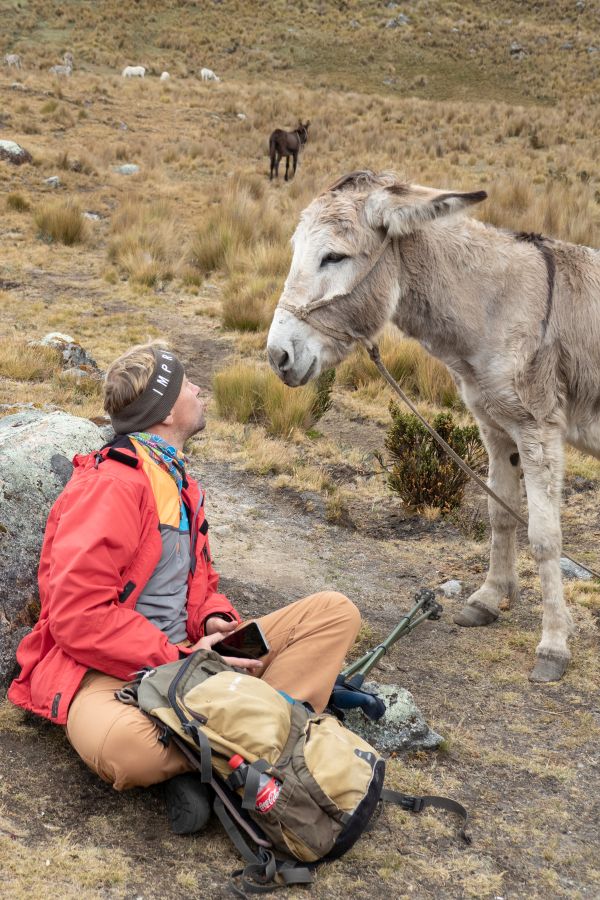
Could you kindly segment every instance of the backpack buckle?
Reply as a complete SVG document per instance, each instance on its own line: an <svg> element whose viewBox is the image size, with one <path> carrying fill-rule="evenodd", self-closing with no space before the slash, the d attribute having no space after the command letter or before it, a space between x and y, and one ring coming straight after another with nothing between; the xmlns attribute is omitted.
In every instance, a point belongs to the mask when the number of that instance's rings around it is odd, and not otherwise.
<svg viewBox="0 0 600 900"><path fill-rule="evenodd" d="M403 795L400 801L401 808L407 811L417 813L421 811L424 805L423 799L424 798L410 795Z"/></svg>

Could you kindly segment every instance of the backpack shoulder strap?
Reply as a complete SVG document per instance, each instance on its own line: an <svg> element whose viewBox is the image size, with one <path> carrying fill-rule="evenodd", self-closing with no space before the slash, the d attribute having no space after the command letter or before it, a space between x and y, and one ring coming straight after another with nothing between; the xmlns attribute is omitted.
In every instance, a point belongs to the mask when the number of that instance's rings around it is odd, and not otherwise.
<svg viewBox="0 0 600 900"><path fill-rule="evenodd" d="M385 802L390 802L408 811L418 813L428 806L443 809L457 814L463 821L459 834L468 845L472 842L471 835L466 831L468 820L468 812L462 804L452 799L435 795L415 796L384 788L381 793L381 799Z"/></svg>
<svg viewBox="0 0 600 900"><path fill-rule="evenodd" d="M231 841L248 864L244 868L234 871L231 876L233 892L244 898L248 893L265 893L296 884L313 884L315 874L306 866L287 860L278 860L270 850L260 846L255 854L250 848L225 808L221 798L217 796L214 803L214 811Z"/></svg>

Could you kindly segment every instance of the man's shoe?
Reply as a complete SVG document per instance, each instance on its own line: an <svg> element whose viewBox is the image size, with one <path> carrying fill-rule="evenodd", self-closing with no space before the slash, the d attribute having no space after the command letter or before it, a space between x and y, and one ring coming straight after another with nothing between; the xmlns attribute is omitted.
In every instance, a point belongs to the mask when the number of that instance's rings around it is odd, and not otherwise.
<svg viewBox="0 0 600 900"><path fill-rule="evenodd" d="M201 783L199 776L191 773L186 773L173 777L164 783L164 794L168 818L173 832L180 835L196 833L205 828L210 818L211 812L211 806L209 792L207 786Z"/></svg>

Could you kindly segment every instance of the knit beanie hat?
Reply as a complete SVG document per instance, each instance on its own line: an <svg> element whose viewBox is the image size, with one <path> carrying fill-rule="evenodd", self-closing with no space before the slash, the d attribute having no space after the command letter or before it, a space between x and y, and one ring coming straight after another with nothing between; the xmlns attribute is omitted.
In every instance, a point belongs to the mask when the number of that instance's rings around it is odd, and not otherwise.
<svg viewBox="0 0 600 900"><path fill-rule="evenodd" d="M116 434L127 434L138 431L145 431L151 426L163 421L171 411L179 395L184 377L183 366L174 354L161 348L153 347L152 351L155 358L154 370L146 387L140 395L118 413L110 416L112 425Z"/></svg>

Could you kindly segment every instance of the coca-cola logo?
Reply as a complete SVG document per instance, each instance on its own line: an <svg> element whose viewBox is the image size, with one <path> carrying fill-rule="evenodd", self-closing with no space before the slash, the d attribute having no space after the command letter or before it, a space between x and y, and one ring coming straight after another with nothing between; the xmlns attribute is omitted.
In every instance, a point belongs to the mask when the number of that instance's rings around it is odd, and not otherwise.
<svg viewBox="0 0 600 900"><path fill-rule="evenodd" d="M280 788L277 784L273 784L266 794L262 792L257 798L256 808L259 812L264 813L270 810L275 803L279 795Z"/></svg>

